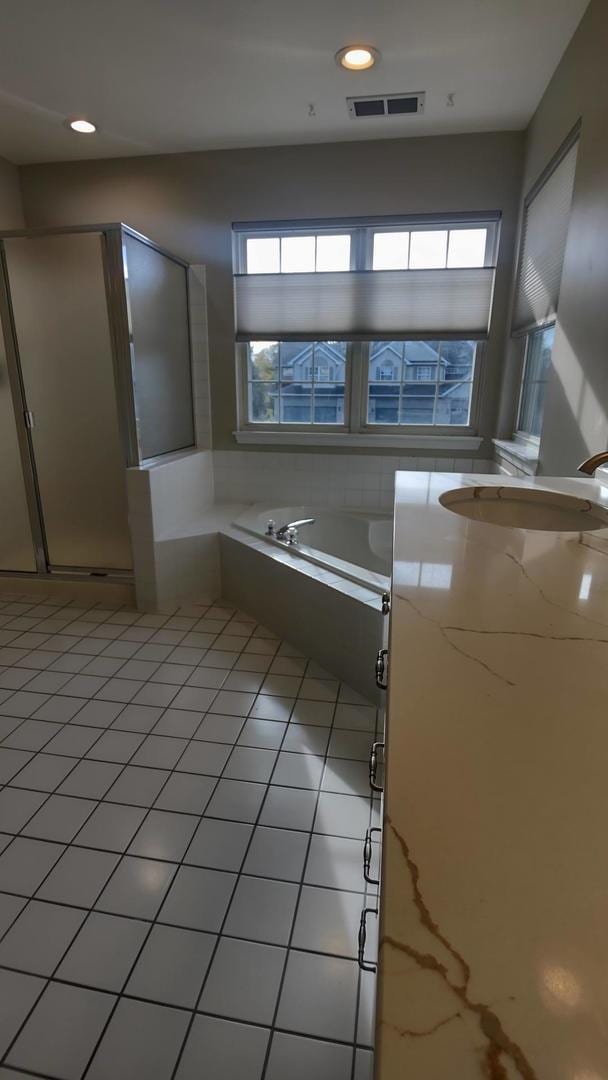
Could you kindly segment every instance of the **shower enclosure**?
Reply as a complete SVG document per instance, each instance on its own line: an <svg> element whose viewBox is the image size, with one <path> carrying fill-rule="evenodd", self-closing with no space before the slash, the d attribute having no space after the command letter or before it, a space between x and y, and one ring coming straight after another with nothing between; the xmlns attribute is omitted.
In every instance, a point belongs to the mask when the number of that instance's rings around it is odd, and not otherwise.
<svg viewBox="0 0 608 1080"><path fill-rule="evenodd" d="M195 445L188 305L188 265L121 223L59 229L0 233L0 572L69 573L122 576L132 571L126 495L126 468Z"/></svg>

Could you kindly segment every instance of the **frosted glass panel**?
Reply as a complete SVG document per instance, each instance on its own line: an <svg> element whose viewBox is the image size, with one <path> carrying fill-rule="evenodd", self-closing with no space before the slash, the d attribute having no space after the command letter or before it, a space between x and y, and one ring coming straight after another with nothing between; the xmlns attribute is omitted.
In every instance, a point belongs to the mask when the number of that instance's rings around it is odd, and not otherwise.
<svg viewBox="0 0 608 1080"><path fill-rule="evenodd" d="M316 270L322 272L348 271L350 267L350 255L351 237L347 234L326 235L321 233L316 239Z"/></svg>
<svg viewBox="0 0 608 1080"><path fill-rule="evenodd" d="M276 238L249 238L246 243L247 273L272 273L280 271L280 239Z"/></svg>
<svg viewBox="0 0 608 1080"><path fill-rule="evenodd" d="M463 267L476 267L483 266L485 262L485 256L487 236L487 229L459 229L450 231L447 264L448 268Z"/></svg>
<svg viewBox="0 0 608 1080"><path fill-rule="evenodd" d="M444 230L438 230L424 231L420 230L411 232L409 265L410 269L440 269L446 266L448 232Z"/></svg>
<svg viewBox="0 0 608 1080"><path fill-rule="evenodd" d="M8 273L27 408L34 414L32 440L50 565L128 570L132 565L127 520L125 461L120 440L100 233L76 233L41 237L10 238L5 242Z"/></svg>
<svg viewBox="0 0 608 1080"><path fill-rule="evenodd" d="M315 272L315 235L312 236L301 236L285 237L281 239L281 269L282 273Z"/></svg>
<svg viewBox="0 0 608 1080"><path fill-rule="evenodd" d="M373 242L373 270L407 269L409 254L409 232L405 231L398 232L375 232Z"/></svg>
<svg viewBox="0 0 608 1080"><path fill-rule="evenodd" d="M194 441L187 291L187 271L183 266L126 233L124 241L128 271L127 288L132 335L135 409L138 427L141 459L145 459L192 446Z"/></svg>
<svg viewBox="0 0 608 1080"><path fill-rule="evenodd" d="M25 492L17 434L3 342L0 334L0 564L0 570L35 571L36 565Z"/></svg>

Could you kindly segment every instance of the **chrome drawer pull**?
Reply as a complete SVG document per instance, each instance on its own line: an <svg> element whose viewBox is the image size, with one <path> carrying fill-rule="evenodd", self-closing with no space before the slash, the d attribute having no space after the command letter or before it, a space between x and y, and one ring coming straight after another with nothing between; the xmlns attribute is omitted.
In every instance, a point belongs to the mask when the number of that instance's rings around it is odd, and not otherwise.
<svg viewBox="0 0 608 1080"><path fill-rule="evenodd" d="M369 763L369 781L372 791L383 793L384 788L376 783L376 777L378 762L378 751L380 748L384 749L384 742L373 742L371 749Z"/></svg>
<svg viewBox="0 0 608 1080"><path fill-rule="evenodd" d="M383 680L386 664L386 658L388 655L388 649L380 649L378 652L375 664L375 679L377 687L383 690L387 690L387 685Z"/></svg>
<svg viewBox="0 0 608 1080"><path fill-rule="evenodd" d="M389 614L391 609L391 598L389 592L384 592L382 595L382 603L381 610L383 615L385 616Z"/></svg>
<svg viewBox="0 0 608 1080"><path fill-rule="evenodd" d="M363 875L365 880L368 884L375 885L379 885L379 879L371 878L370 873L373 851L372 842L372 834L377 833L381 833L381 829L377 827L370 827L366 832L363 850Z"/></svg>
<svg viewBox="0 0 608 1080"><path fill-rule="evenodd" d="M377 916L379 910L365 907L362 911L358 934L358 963L361 970L375 973L377 969L377 965L366 962L365 957L365 950L367 933L366 928L366 923L367 915L371 913Z"/></svg>

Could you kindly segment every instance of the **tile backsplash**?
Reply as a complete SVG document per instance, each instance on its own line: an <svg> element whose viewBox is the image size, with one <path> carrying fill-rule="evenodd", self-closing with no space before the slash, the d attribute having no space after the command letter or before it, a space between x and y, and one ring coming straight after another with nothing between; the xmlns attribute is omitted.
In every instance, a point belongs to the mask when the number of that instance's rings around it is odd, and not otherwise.
<svg viewBox="0 0 608 1080"><path fill-rule="evenodd" d="M283 453L247 451L213 451L216 503L260 502L358 507L368 509L391 510L393 501L394 473L399 470L489 473L499 471L494 461L466 458L400 457L363 454Z"/></svg>
<svg viewBox="0 0 608 1080"><path fill-rule="evenodd" d="M462 458L396 457L362 454L332 455L242 451L227 452L198 449L175 454L127 470L129 516L138 606L146 611L168 611L193 598L213 600L220 592L218 532L239 506L254 503L278 506L346 507L387 512L392 512L395 472L400 470L496 473L499 467L492 461Z"/></svg>

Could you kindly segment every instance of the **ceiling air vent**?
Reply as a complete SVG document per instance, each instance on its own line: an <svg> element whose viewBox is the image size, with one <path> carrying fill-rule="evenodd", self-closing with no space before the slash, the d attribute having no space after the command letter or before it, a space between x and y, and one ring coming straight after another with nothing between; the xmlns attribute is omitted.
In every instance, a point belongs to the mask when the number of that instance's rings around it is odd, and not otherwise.
<svg viewBox="0 0 608 1080"><path fill-rule="evenodd" d="M425 92L376 95L361 97L350 97L346 99L350 118L358 118L388 116L402 116L408 114L420 114L424 112Z"/></svg>

